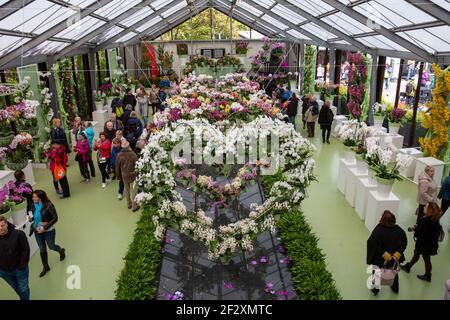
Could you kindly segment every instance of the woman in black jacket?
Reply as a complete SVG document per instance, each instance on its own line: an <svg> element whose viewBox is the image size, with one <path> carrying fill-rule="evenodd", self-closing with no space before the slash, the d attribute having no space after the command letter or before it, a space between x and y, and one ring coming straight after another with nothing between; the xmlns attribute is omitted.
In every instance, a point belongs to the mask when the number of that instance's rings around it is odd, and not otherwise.
<svg viewBox="0 0 450 320"><path fill-rule="evenodd" d="M65 249L55 244L55 235L56 237L55 225L58 220L57 212L54 206L48 198L45 192L41 190L35 190L33 194L33 200L34 204L32 216L30 216L30 222L33 222L31 232L34 232L38 246L40 250L41 259L43 264L43 270L39 276L42 277L50 270L48 263L47 244L50 250L57 251L60 255L60 261L65 260Z"/></svg>
<svg viewBox="0 0 450 320"><path fill-rule="evenodd" d="M330 108L330 102L326 100L322 107L319 114L318 122L321 128L322 132L323 143L328 142L326 143L330 144L329 140L331 132L331 126L334 118L334 114Z"/></svg>
<svg viewBox="0 0 450 320"><path fill-rule="evenodd" d="M430 282L431 280L431 270L432 272L431 256L437 255L438 247L438 240L442 230L439 220L442 215L442 211L436 203L430 202L424 209L424 216L420 218L417 225L414 230L414 237L416 241L414 255L411 261L402 266L402 269L409 273L412 267L419 259L421 254L425 264L425 275L416 275L419 279Z"/></svg>
<svg viewBox="0 0 450 320"><path fill-rule="evenodd" d="M27 201L27 212L31 211L33 206L32 195L33 191L32 186L28 183L26 181L25 173L21 170L16 170L14 174L16 180L14 185L18 188L24 187L29 189L31 191L29 192L24 192L20 195Z"/></svg>
<svg viewBox="0 0 450 320"><path fill-rule="evenodd" d="M407 239L405 231L400 226L396 225L396 219L394 214L386 209L383 214L378 225L375 228L367 241L367 257L366 261L368 265L374 265L381 268L386 264L387 269L391 267L397 262L399 263L404 261L404 252L407 246ZM398 275L397 275L391 288L397 294L399 290L399 284ZM376 295L380 291L377 287L371 290Z"/></svg>
<svg viewBox="0 0 450 320"><path fill-rule="evenodd" d="M306 112L309 108L312 102L312 98L310 94L306 94L308 95L305 95L301 98L302 102L302 115L303 129L307 128L306 127L306 115L305 117Z"/></svg>

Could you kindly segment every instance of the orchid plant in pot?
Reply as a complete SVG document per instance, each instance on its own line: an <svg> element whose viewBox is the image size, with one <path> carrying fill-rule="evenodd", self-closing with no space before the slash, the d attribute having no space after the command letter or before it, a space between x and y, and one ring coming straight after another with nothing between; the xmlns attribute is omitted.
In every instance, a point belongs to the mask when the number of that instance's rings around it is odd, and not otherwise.
<svg viewBox="0 0 450 320"><path fill-rule="evenodd" d="M15 170L21 170L27 166L29 159L32 159L33 155L33 137L29 134L25 132L19 134L14 137L12 142L8 147L8 152L6 156L6 164L10 169Z"/></svg>
<svg viewBox="0 0 450 320"><path fill-rule="evenodd" d="M31 194L32 190L29 186L25 184L21 184L17 186L14 181L10 180L7 185L9 189L10 199L14 205L12 209L12 220L15 225L22 225L26 222L27 216L27 203L25 198L22 194Z"/></svg>
<svg viewBox="0 0 450 320"><path fill-rule="evenodd" d="M0 189L0 216L3 216L7 218L7 219L10 218L11 214L11 208L13 207L14 203L10 198L10 194L9 190L8 185L5 185L4 187Z"/></svg>
<svg viewBox="0 0 450 320"><path fill-rule="evenodd" d="M393 108L391 112L387 114L389 121L389 133L394 135L398 134L399 129L401 125L406 119L405 114L406 116L406 111L402 109L397 107L398 108Z"/></svg>

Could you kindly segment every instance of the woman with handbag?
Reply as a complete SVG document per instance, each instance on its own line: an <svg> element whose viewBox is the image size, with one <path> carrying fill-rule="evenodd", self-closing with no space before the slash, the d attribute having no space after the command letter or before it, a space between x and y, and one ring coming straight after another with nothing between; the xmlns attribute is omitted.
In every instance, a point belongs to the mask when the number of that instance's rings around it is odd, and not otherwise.
<svg viewBox="0 0 450 320"><path fill-rule="evenodd" d="M104 132L100 133L100 139L95 142L94 146L94 150L98 151L98 165L101 172L102 178L102 188L106 188L106 182L110 182L110 177L106 169L109 163L111 152L111 145L110 140L106 139L106 135Z"/></svg>
<svg viewBox="0 0 450 320"><path fill-rule="evenodd" d="M54 206L47 196L45 192L41 190L35 190L33 194L33 200L34 204L32 213L29 217L29 221L33 223L31 227L31 233L35 233L36 240L38 245L43 266L43 269L39 276L43 277L50 269L48 261L47 245L51 251L52 250L58 252L60 256L60 261L64 260L66 256L65 253L65 249L55 244L56 231L55 230L55 225L58 220L57 212Z"/></svg>
<svg viewBox="0 0 450 320"><path fill-rule="evenodd" d="M383 214L378 225L375 228L367 241L367 257L366 261L368 265L373 265L379 268L393 268L401 262L404 261L404 252L407 246L407 239L405 231L401 227L397 225L395 215L386 209ZM392 292L399 293L399 284L398 275L397 274L391 286ZM379 292L379 288L373 288L372 291L376 296Z"/></svg>
<svg viewBox="0 0 450 320"><path fill-rule="evenodd" d="M442 212L438 205L434 202L431 202L426 205L424 209L424 216L420 218L417 225L414 230L415 231L414 236L416 242L415 246L414 255L411 261L402 266L402 269L409 273L411 269L421 256L422 255L425 265L425 275L417 275L417 278L431 283L431 272L432 270L431 257L437 254L439 245L438 242L443 233L442 227L439 222L440 217L442 216Z"/></svg>
<svg viewBox="0 0 450 320"><path fill-rule="evenodd" d="M66 150L64 146L55 140L52 143L51 149L49 150L48 157L50 164L49 168L52 173L54 187L56 192L60 198L66 198L70 197L70 190L68 181L66 173L67 167L68 158ZM61 187L62 191L59 190L58 182Z"/></svg>
<svg viewBox="0 0 450 320"><path fill-rule="evenodd" d="M79 136L80 137L76 145L75 150L77 153L75 159L79 163L80 169L84 178L83 182L88 183L90 180L90 174L88 168L90 150L91 150L88 140L87 140L85 132L81 132Z"/></svg>

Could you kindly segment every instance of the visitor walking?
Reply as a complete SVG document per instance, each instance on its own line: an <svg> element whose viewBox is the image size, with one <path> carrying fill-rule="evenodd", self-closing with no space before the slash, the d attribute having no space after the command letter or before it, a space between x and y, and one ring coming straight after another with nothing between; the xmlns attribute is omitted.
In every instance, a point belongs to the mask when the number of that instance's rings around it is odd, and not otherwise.
<svg viewBox="0 0 450 320"><path fill-rule="evenodd" d="M382 268L382 267L391 268L397 263L404 261L404 252L407 246L407 239L405 231L401 227L396 224L396 216L391 212L387 210L383 212L383 213L379 223L372 232L367 242L367 252L366 263L369 265L373 265ZM398 293L399 291L399 279L397 274L394 280L393 284L391 288L393 292ZM379 288L373 288L372 291L376 296L379 292Z"/></svg>
<svg viewBox="0 0 450 320"><path fill-rule="evenodd" d="M125 127L128 120L132 111L133 111L133 107L131 105L127 105L125 109L125 111L123 117L123 121L122 119L124 126Z"/></svg>
<svg viewBox="0 0 450 320"><path fill-rule="evenodd" d="M293 93L288 101L288 103L287 112L289 120L290 123L293 124L295 130L297 130L296 128L296 124L295 120L297 115L298 109L298 99L295 93Z"/></svg>
<svg viewBox="0 0 450 320"><path fill-rule="evenodd" d="M110 164L113 175L112 180L116 180L116 160L118 155L122 149L121 145L123 141L116 137L113 141L113 145L111 151ZM122 200L123 196L124 186L123 180L119 180L119 184L118 197L119 200Z"/></svg>
<svg viewBox="0 0 450 320"><path fill-rule="evenodd" d="M0 278L3 278L14 290L18 295L21 300L30 300L29 277L29 269L28 264L30 257L30 247L26 236L24 232L20 230L16 230L16 228L12 223L8 222L4 216L0 215Z"/></svg>
<svg viewBox="0 0 450 320"><path fill-rule="evenodd" d="M120 92L116 92L115 95L115 96L111 104L111 110L112 114L116 114L117 118L122 121L123 121L123 117L125 109L125 105L123 101L120 97Z"/></svg>
<svg viewBox="0 0 450 320"><path fill-rule="evenodd" d="M49 168L52 174L54 188L56 193L58 194L60 198L66 198L70 197L70 190L66 172L67 172L67 166L68 158L67 153L65 147L56 141L52 141L52 145L50 149L48 154L48 158L50 162ZM55 171L57 171L58 167L64 171L62 177L55 177ZM56 172L57 175L62 173ZM59 186L61 186L61 190L60 190Z"/></svg>
<svg viewBox="0 0 450 320"><path fill-rule="evenodd" d="M319 110L317 102L314 97L313 100L311 104L307 110L305 114L307 125L308 133L308 137L313 138L314 138L315 134L315 123L317 122L319 114Z"/></svg>
<svg viewBox="0 0 450 320"><path fill-rule="evenodd" d="M135 97L132 92L131 88L127 88L126 91L125 95L123 99L123 103L125 106L130 105L134 108L133 109L134 111L137 104L137 101Z"/></svg>
<svg viewBox="0 0 450 320"><path fill-rule="evenodd" d="M130 143L127 141L122 143L122 149L118 155L115 163L116 167L116 173L117 179L121 180L124 184L124 190L125 196L127 200L128 209L132 209L133 212L136 212L139 208L135 200L137 192L137 187L135 183L136 177L136 173L135 168L138 158L134 151L130 147Z"/></svg>
<svg viewBox="0 0 450 320"><path fill-rule="evenodd" d="M424 208L428 203L432 202L437 203L437 184L434 180L434 176L435 170L432 166L427 166L424 171L418 177L418 191L417 200L419 205L417 215L417 222L423 217L424 213Z"/></svg>
<svg viewBox="0 0 450 320"><path fill-rule="evenodd" d="M118 119L117 115L114 113L112 113L109 122L111 122L113 126L112 127L113 130L122 130L124 129L124 125L122 121L123 120ZM107 121L104 126L104 130L105 132L106 128Z"/></svg>
<svg viewBox="0 0 450 320"><path fill-rule="evenodd" d="M429 202L424 209L424 216L420 218L414 232L414 237L416 242L415 246L414 255L410 262L406 263L402 268L409 273L411 269L422 255L425 265L425 275L416 275L419 279L430 282L431 281L432 271L431 256L436 255L439 247L438 240L442 231L442 227L439 222L442 213L438 205L434 202Z"/></svg>
<svg viewBox="0 0 450 320"><path fill-rule="evenodd" d="M83 127L85 128L84 131L90 147L89 156L89 160L88 164L90 169L91 175L91 177L95 177L95 167L93 161L92 151L94 147L94 143L95 133L92 127L92 123L85 121Z"/></svg>
<svg viewBox="0 0 450 320"><path fill-rule="evenodd" d="M158 105L159 101L158 96L159 89L157 88L156 84L152 84L149 97L152 108L152 114L155 114L157 109L158 109Z"/></svg>
<svg viewBox="0 0 450 320"><path fill-rule="evenodd" d="M111 144L109 140L105 138L107 137L106 136L104 132L100 133L100 139L95 142L94 146L94 150L99 152L97 157L98 161L98 165L102 176L102 188L106 188L106 182L110 182L110 177L107 171L107 167L109 163L110 159L111 151Z"/></svg>
<svg viewBox="0 0 450 320"><path fill-rule="evenodd" d="M384 79L385 85L385 89L389 89L389 84L392 74L393 71L392 67L388 64L386 64L385 68Z"/></svg>
<svg viewBox="0 0 450 320"><path fill-rule="evenodd" d="M80 138L77 142L76 149L75 147L77 154L75 160L79 162L80 169L84 178L83 182L88 183L90 180L90 176L88 168L89 158L89 154L91 149L84 132L80 133Z"/></svg>
<svg viewBox="0 0 450 320"><path fill-rule="evenodd" d="M66 135L64 129L62 128L62 124L61 119L57 118L53 118L53 127L50 134L51 138L51 141L56 141L60 144L64 146L66 149L67 153L70 153L70 151Z"/></svg>
<svg viewBox="0 0 450 320"><path fill-rule="evenodd" d="M137 117L137 113L134 111L131 113L126 125L126 133L125 137L128 142L130 143L131 149L135 149L138 138L139 138L143 131L143 127L142 123Z"/></svg>
<svg viewBox="0 0 450 320"><path fill-rule="evenodd" d="M112 122L110 121L109 121L105 123L105 128L103 132L104 132L107 139L111 142L115 137L116 133L116 129L114 129L114 126Z"/></svg>
<svg viewBox="0 0 450 320"><path fill-rule="evenodd" d="M305 95L301 98L302 102L302 117L303 129L307 128L306 127L306 112L310 106L311 104L311 96L312 95L308 94L306 95Z"/></svg>
<svg viewBox="0 0 450 320"><path fill-rule="evenodd" d="M23 191L18 195L20 196L25 199L26 199L27 205L27 212L31 210L32 208L33 203L32 198L32 194L33 190L31 185L30 184L26 182L26 178L25 173L21 170L16 170L14 173L15 181L15 185L18 190Z"/></svg>
<svg viewBox="0 0 450 320"><path fill-rule="evenodd" d="M450 171L449 174L442 183L440 191L437 198L442 199L441 206L442 215L444 215L449 207L450 205Z"/></svg>
<svg viewBox="0 0 450 320"><path fill-rule="evenodd" d="M52 202L48 198L46 194L43 190L34 190L33 197L34 205L32 214L29 219L33 223L31 227L31 232L34 233L38 245L43 266L43 269L39 276L43 277L50 269L48 261L47 245L50 250L58 252L60 256L60 261L64 260L66 255L65 253L65 249L55 244L55 240L56 234L55 225L58 220L58 216L55 208Z"/></svg>
<svg viewBox="0 0 450 320"><path fill-rule="evenodd" d="M148 120L148 108L149 100L148 95L143 86L141 86L138 90L137 98L138 106L138 111L141 116L142 116L144 121L145 126Z"/></svg>
<svg viewBox="0 0 450 320"><path fill-rule="evenodd" d="M334 118L334 114L330 108L330 103L329 101L325 101L320 111L318 121L322 131L322 137L323 143L327 143L330 144L329 137L330 139L331 129L332 123Z"/></svg>
<svg viewBox="0 0 450 320"><path fill-rule="evenodd" d="M408 105L412 105L414 101L415 97L415 89L416 91L415 85L412 80L409 80L407 84L406 85L405 90L406 98L406 102Z"/></svg>

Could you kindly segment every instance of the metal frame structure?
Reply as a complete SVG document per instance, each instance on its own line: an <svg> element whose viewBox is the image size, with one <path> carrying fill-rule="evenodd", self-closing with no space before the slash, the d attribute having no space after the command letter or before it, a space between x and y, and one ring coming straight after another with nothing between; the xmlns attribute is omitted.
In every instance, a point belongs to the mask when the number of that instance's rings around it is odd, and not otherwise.
<svg viewBox="0 0 450 320"><path fill-rule="evenodd" d="M450 29L450 14L447 7L431 0L401 0L403 4L421 11L426 18L416 24L412 23L390 28L386 26L372 26L368 17L361 12L361 8L369 8L380 5L381 0L359 0L353 1L323 0L259 0L215 0L144 0L140 1L108 0L10 0L0 7L0 25L3 20L28 8L35 3L44 3L67 13L73 11L73 15L41 32L26 32L18 27L10 29L2 24L0 28L0 64L0 69L21 65L27 62L41 62L48 61L48 56L55 60L64 56L68 56L135 44L144 39L154 39L189 19L201 10L212 7L238 21L267 36L282 38L287 42L311 44L331 48L371 53L375 51L380 55L388 55L394 57L446 64L450 63L450 42L445 35L432 33L439 29L446 28ZM77 39L58 35L68 28L68 20L78 21L90 16L103 23L85 32ZM444 51L431 50L432 46L428 43L417 41L417 38L405 36L406 32L415 32L425 30L438 40L442 40ZM352 26L356 28L362 24L361 32L347 32L335 20L331 25L327 18L341 14L352 19ZM110 19L107 14L97 14L98 10L107 6L117 8L124 6L124 11ZM47 41L61 45L43 55L39 48ZM22 41L20 46L10 45L6 42L5 52L2 51L2 39L17 39ZM368 38L376 38L387 45L383 48L368 44ZM288 16L281 15L280 10L301 17L303 21L292 22ZM137 29L155 18L159 21L141 31ZM305 4L314 4L322 9L318 15L316 9L306 10ZM326 37L311 31L310 26L326 32ZM143 9L148 10L150 14L139 16ZM184 2L185 6L177 10L172 9ZM75 3L89 5L78 8ZM299 39L289 32L305 37ZM133 19L132 24L127 24L126 19ZM393 48L394 44L404 50ZM109 34L117 29L117 33Z"/></svg>

